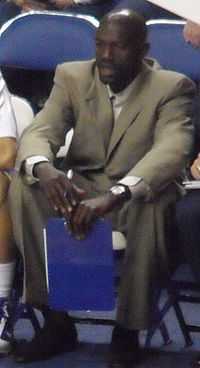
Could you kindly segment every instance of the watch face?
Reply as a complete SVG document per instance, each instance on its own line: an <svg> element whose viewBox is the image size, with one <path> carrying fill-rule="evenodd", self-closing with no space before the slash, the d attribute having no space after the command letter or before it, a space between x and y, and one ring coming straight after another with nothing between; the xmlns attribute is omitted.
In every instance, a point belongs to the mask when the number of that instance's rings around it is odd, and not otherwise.
<svg viewBox="0 0 200 368"><path fill-rule="evenodd" d="M125 189L123 186L115 186L110 189L113 194L115 195L119 195L123 193L125 193L126 190Z"/></svg>

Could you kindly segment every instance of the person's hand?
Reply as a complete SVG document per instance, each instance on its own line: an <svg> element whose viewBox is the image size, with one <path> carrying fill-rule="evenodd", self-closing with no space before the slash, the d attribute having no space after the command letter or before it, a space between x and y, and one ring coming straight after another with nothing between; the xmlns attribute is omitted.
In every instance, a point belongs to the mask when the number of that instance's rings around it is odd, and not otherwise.
<svg viewBox="0 0 200 368"><path fill-rule="evenodd" d="M85 199L80 201L73 212L72 217L70 223L70 229L74 235L78 238L84 238L90 229L92 225L97 218L102 217L106 214L114 209L114 208L122 203L121 199L116 197L109 190L108 192L95 198L89 199Z"/></svg>
<svg viewBox="0 0 200 368"><path fill-rule="evenodd" d="M34 174L39 180L39 184L47 198L51 207L56 211L66 218L67 221L70 221L73 211L76 207L80 201L84 197L86 193L82 189L78 187L73 183L72 179L68 179L67 175L61 171L53 167L50 163L46 162L42 162L34 166Z"/></svg>
<svg viewBox="0 0 200 368"><path fill-rule="evenodd" d="M27 12L33 10L47 10L48 8L48 6L47 5L36 0L26 0L22 6L22 10L23 12Z"/></svg>
<svg viewBox="0 0 200 368"><path fill-rule="evenodd" d="M200 47L200 25L192 22L190 21L188 21L185 26L183 32L183 34L185 41L190 43L194 46L192 47Z"/></svg>
<svg viewBox="0 0 200 368"><path fill-rule="evenodd" d="M47 5L39 1L35 0L13 0L14 3L19 6L22 10L22 12L27 12L33 10L45 10L49 7Z"/></svg>
<svg viewBox="0 0 200 368"><path fill-rule="evenodd" d="M191 173L194 179L199 180L200 180L200 155L199 153L197 157L194 161L191 167Z"/></svg>
<svg viewBox="0 0 200 368"><path fill-rule="evenodd" d="M75 4L74 0L50 0L50 1L53 5L59 9L61 9L69 7L76 5Z"/></svg>

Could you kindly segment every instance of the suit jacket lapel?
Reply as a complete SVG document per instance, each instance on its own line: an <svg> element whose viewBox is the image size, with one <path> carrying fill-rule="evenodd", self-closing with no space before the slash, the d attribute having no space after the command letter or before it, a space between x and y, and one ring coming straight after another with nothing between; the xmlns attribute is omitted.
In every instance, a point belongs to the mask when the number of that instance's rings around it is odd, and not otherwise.
<svg viewBox="0 0 200 368"><path fill-rule="evenodd" d="M129 97L126 105L122 110L116 122L115 123L108 148L107 150L105 146L105 159L108 160L111 154L121 138L131 124L133 124L142 109L142 107L145 102L145 83L146 73L150 70L144 63L141 73L136 77L134 87ZM96 68L94 81L91 86L86 96L86 99L89 105L90 111L94 117L94 121L96 121L97 127L97 131L99 132L99 136L97 137L95 142L91 144L98 144L99 138L104 144L104 134L106 134L106 130L107 124L111 124L113 119L113 114L111 105L109 99L107 88L102 83L99 79L98 71Z"/></svg>
<svg viewBox="0 0 200 368"><path fill-rule="evenodd" d="M108 91L106 87L99 79L98 71L96 69L95 74L94 82L91 86L86 97L89 107L91 113L94 117L94 121L96 121L98 134L96 138L96 142L93 142L93 144L97 144L97 143L100 138L102 143L103 141L103 146L105 150L105 158L107 149L104 144L106 140L107 130L108 132L108 126L113 123L113 114L111 104L109 98Z"/></svg>

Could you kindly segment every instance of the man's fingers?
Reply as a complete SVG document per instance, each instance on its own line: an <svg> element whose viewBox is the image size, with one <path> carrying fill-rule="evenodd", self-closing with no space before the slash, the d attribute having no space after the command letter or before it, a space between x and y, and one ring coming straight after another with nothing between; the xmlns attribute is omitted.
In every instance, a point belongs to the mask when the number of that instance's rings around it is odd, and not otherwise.
<svg viewBox="0 0 200 368"><path fill-rule="evenodd" d="M94 211L89 207L82 203L80 203L73 213L72 220L74 232L78 234L87 234L90 229L93 222L94 222L95 216Z"/></svg>

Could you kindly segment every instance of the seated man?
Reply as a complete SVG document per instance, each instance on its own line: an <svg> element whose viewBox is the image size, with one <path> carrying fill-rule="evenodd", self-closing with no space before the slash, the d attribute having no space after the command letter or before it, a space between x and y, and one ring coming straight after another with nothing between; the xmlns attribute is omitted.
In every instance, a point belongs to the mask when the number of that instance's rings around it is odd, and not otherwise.
<svg viewBox="0 0 200 368"><path fill-rule="evenodd" d="M10 180L10 169L14 167L16 152L16 127L15 118L11 106L9 94L4 81L0 73L0 153L1 151L0 160L0 353L5 353L9 351L10 345L8 341L4 340L3 333L4 328L7 318L6 305L11 289L15 265L14 259L13 242L11 222L8 208L7 197Z"/></svg>
<svg viewBox="0 0 200 368"><path fill-rule="evenodd" d="M169 214L179 194L175 180L184 166L192 144L191 110L194 91L193 83L184 76L177 73L159 69L157 64L144 57L149 47L146 40L147 30L144 19L139 15L129 10L110 13L102 19L96 35L96 59L83 62L64 63L57 68L52 92L43 109L36 117L34 122L22 137L17 162L18 174L11 183L10 200L15 238L24 260L25 280L24 299L44 312L45 322L41 331L30 342L19 344L14 353L14 358L19 362L28 362L47 358L62 352L74 350L77 344L77 335L74 324L67 313L50 310L47 306L47 293L43 241L43 228L50 216L64 215L75 237L82 238L88 232L97 217L109 216L115 229L123 232L127 238L127 247L121 279L116 326L113 331L111 347L112 359L137 359L139 349L138 342L138 331L147 328L151 325L155 287L163 274L168 274L168 235ZM74 133L71 145L63 163L63 170L55 168L55 154L64 142L66 132L73 127ZM73 170L73 176L66 175L68 170ZM138 293L138 286L142 292Z"/></svg>

